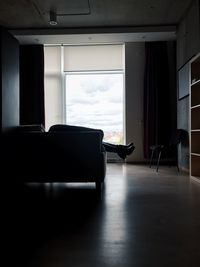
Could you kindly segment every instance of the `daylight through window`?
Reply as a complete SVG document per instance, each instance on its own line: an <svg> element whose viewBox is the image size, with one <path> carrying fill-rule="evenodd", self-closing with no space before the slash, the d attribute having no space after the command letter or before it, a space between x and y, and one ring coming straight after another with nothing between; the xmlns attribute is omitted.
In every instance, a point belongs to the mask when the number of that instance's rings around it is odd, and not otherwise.
<svg viewBox="0 0 200 267"><path fill-rule="evenodd" d="M122 144L124 139L123 134L123 73L117 72L91 72L89 73L75 73L66 75L66 120L68 124L75 125L79 125L104 130L104 139L106 142L110 142L118 144Z"/></svg>

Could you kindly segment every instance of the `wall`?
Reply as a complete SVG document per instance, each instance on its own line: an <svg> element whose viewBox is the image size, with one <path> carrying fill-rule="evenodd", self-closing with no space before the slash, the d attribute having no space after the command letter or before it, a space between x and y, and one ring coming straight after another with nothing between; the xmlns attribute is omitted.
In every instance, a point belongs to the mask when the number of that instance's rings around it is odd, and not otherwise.
<svg viewBox="0 0 200 267"><path fill-rule="evenodd" d="M183 18L180 22L177 29L177 71L196 54L200 51L200 0L193 0L188 10ZM189 132L189 96L177 102L177 126ZM180 168L187 170L189 169L189 146L187 141L179 146L178 155L179 164Z"/></svg>
<svg viewBox="0 0 200 267"><path fill-rule="evenodd" d="M0 64L1 66L1 100L2 104L1 115L1 129L4 130L8 129L9 127L19 125L19 48L18 41L9 33L5 29L1 28L0 33L1 52L0 50L1 58Z"/></svg>
<svg viewBox="0 0 200 267"><path fill-rule="evenodd" d="M20 75L19 73L20 81L20 124L45 124L44 105L44 58L43 45L20 45Z"/></svg>
<svg viewBox="0 0 200 267"><path fill-rule="evenodd" d="M125 94L125 116L126 138L126 143L133 141L136 147L134 153L127 158L127 162L144 162L143 149L143 89L144 73L145 51L145 47L144 43L136 42L138 43L126 43L125 46L125 89L126 87Z"/></svg>
<svg viewBox="0 0 200 267"><path fill-rule="evenodd" d="M125 103L125 116L126 138L126 143L133 141L136 147L134 153L127 158L127 162L145 162L143 150L144 123L143 120L143 96L144 84L145 54L145 43L136 42L138 43L126 43L125 46ZM169 77L169 97L171 113L170 124L171 122L170 129L176 129L176 98L177 100L176 91L176 57L175 42L170 41L167 43L168 53Z"/></svg>

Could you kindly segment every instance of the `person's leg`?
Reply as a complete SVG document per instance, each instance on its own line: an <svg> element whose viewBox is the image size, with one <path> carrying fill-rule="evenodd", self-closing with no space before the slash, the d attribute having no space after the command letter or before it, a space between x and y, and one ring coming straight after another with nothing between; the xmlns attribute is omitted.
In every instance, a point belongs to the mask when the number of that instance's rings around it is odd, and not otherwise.
<svg viewBox="0 0 200 267"><path fill-rule="evenodd" d="M105 148L105 149L107 152L111 152L116 153L117 151L117 145L112 144L110 143L104 142L102 143Z"/></svg>
<svg viewBox="0 0 200 267"><path fill-rule="evenodd" d="M134 151L135 147L133 143L131 143L127 145L117 145L105 142L103 142L103 145L106 151L109 152L116 153L123 159L124 159Z"/></svg>
<svg viewBox="0 0 200 267"><path fill-rule="evenodd" d="M120 148L128 148L134 146L134 143L130 143L127 145L117 145L106 142L103 142L103 144L107 152L110 152L117 153Z"/></svg>

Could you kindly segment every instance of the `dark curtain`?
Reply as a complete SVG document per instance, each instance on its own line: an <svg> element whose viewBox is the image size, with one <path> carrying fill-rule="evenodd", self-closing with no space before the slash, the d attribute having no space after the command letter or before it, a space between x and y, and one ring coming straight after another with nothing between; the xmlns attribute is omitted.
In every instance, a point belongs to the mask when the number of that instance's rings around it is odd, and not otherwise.
<svg viewBox="0 0 200 267"><path fill-rule="evenodd" d="M172 117L176 116L176 114L171 114L174 110L172 103L172 98L170 84L171 79L170 74L171 72L169 68L169 54L167 42L148 42L145 44L146 62L145 66L144 89L144 156L147 160L149 157L149 146L156 144L168 144L172 130L172 122L171 124ZM176 101L174 98L174 104Z"/></svg>
<svg viewBox="0 0 200 267"><path fill-rule="evenodd" d="M41 124L45 125L44 99L44 50L43 45L21 45L20 48L20 124Z"/></svg>

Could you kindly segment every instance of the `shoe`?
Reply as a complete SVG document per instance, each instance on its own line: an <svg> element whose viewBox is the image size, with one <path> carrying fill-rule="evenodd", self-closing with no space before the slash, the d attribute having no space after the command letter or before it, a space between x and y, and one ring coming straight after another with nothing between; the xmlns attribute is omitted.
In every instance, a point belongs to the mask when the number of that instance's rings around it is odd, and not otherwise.
<svg viewBox="0 0 200 267"><path fill-rule="evenodd" d="M134 143L132 142L128 144L127 147L131 147L134 146Z"/></svg>
<svg viewBox="0 0 200 267"><path fill-rule="evenodd" d="M117 154L120 155L118 156L124 160L126 159L127 155L133 154L131 153L134 151L135 147L132 143L132 145L128 144L130 145L125 146L127 145L118 145L118 150Z"/></svg>
<svg viewBox="0 0 200 267"><path fill-rule="evenodd" d="M135 146L133 145L129 147L128 146L127 155L128 155L132 154L133 150L134 152Z"/></svg>

